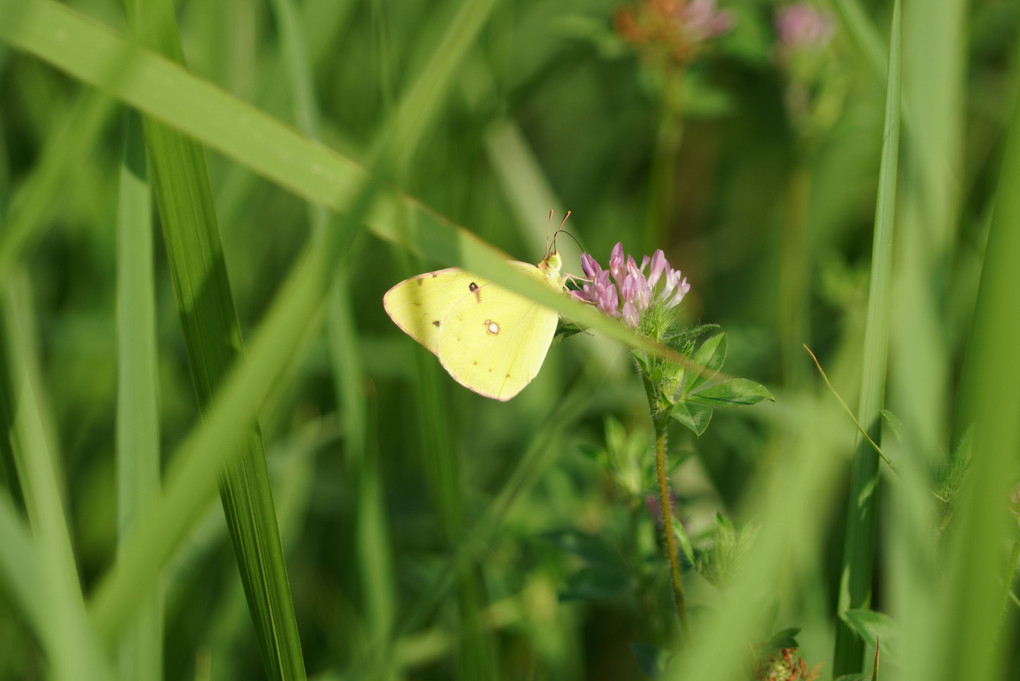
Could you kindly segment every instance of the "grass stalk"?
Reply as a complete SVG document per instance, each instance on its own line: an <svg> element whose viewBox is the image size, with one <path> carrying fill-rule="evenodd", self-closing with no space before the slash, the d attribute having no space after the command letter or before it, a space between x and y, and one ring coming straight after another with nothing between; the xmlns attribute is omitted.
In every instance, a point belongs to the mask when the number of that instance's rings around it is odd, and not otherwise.
<svg viewBox="0 0 1020 681"><path fill-rule="evenodd" d="M999 183L995 211L990 227L965 367L962 403L967 421L975 425L974 450L953 523L950 527L946 615L940 619L940 639L935 649L941 652L940 679L964 678L987 681L1004 678L1004 653L1013 645L1016 617L1001 619L1002 597L1001 576L1014 574L1015 558L1003 550L1002 536L1015 536L1014 518L1003 510L1020 474L1020 427L1015 416L1020 412L1020 356L1016 353L1015 340L1020 334L1020 318L1016 314L1015 293L1020 285L1020 273L1016 266L1016 254L1020 252L1020 198L1014 190L1020 181L1020 107L1014 107Z"/></svg>
<svg viewBox="0 0 1020 681"><path fill-rule="evenodd" d="M220 381L244 350L227 274L202 147L179 132L150 119L145 120L145 136L177 302L189 354L191 374L201 408L205 414ZM305 679L304 664L261 437L257 423L250 421L249 431L235 457L227 459L220 478L221 499L266 673L272 679ZM127 13L134 30L146 43L177 63L183 60L171 3L145 3L126 0Z"/></svg>
<svg viewBox="0 0 1020 681"><path fill-rule="evenodd" d="M875 214L872 259L862 365L861 384L857 419L873 442L881 444L881 427L880 412L883 406L889 337L893 235L895 222L900 128L900 50L901 6L897 1L894 11L891 33L883 144ZM847 510L843 562L837 611L868 608L871 602L876 534L879 455L867 439L858 434L852 468ZM864 643L841 618L837 623L833 668L835 676L863 671Z"/></svg>
<svg viewBox="0 0 1020 681"><path fill-rule="evenodd" d="M157 348L155 332L155 298L150 187L148 183L141 123L137 115L129 111L125 128L125 148L120 177L120 196L117 227L117 302L118 366L117 441L118 533L123 540L135 529L135 524L149 500L158 497L160 488L160 438L158 396ZM144 597L132 625L127 628L119 646L119 677L124 680L161 679L163 666L162 593L158 587Z"/></svg>
<svg viewBox="0 0 1020 681"><path fill-rule="evenodd" d="M93 637L87 617L64 507L63 476L38 356L32 296L28 276L19 269L9 275L2 307L8 365L15 374L11 382L15 392L15 437L14 454L36 550L39 585L45 612L41 619L45 627L41 637L48 652L52 677L57 680L88 679L110 679L108 664Z"/></svg>

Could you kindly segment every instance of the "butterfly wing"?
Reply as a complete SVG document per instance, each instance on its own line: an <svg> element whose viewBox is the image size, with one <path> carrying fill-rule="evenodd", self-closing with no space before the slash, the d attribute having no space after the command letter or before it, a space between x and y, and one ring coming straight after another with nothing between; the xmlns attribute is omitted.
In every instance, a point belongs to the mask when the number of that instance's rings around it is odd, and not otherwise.
<svg viewBox="0 0 1020 681"><path fill-rule="evenodd" d="M471 291L472 275L459 268L450 268L416 276L401 282L386 292L383 301L385 310L396 325L432 352L436 353L440 326L443 320Z"/></svg>
<svg viewBox="0 0 1020 681"><path fill-rule="evenodd" d="M454 379L466 387L484 396L503 401L509 400L516 395L536 376L544 361L556 329L558 316L556 312L508 290L476 277L471 277L468 287L468 295L461 298L438 325L438 341L435 351L441 363ZM555 287L556 283L535 265L513 262L526 275Z"/></svg>

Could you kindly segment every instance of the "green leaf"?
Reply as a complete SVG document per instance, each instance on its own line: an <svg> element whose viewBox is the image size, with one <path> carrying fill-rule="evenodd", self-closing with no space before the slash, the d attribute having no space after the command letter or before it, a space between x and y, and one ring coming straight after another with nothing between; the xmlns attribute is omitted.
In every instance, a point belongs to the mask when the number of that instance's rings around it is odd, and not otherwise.
<svg viewBox="0 0 1020 681"><path fill-rule="evenodd" d="M737 406L752 405L764 400L776 401L774 397L764 386L747 379L733 379L712 385L696 393L689 395L688 399L699 403L717 406Z"/></svg>
<svg viewBox="0 0 1020 681"><path fill-rule="evenodd" d="M696 390L719 371L724 364L727 352L727 342L725 333L720 333L705 341L692 356L693 362L701 367L695 367L688 372L688 380L684 392L689 393Z"/></svg>
<svg viewBox="0 0 1020 681"><path fill-rule="evenodd" d="M894 621L884 613L863 609L843 611L840 617L853 631L865 641L873 645L877 643L881 646L883 659L894 660L896 650L895 646L898 632L898 628Z"/></svg>
<svg viewBox="0 0 1020 681"><path fill-rule="evenodd" d="M696 565L694 552L688 535L680 520L674 517L671 520L674 534L678 541L680 548L691 565Z"/></svg>
<svg viewBox="0 0 1020 681"><path fill-rule="evenodd" d="M802 628L796 627L791 627L779 631L773 634L765 644L762 649L762 654L767 654L774 651L789 648L796 648L800 646L795 638Z"/></svg>
<svg viewBox="0 0 1020 681"><path fill-rule="evenodd" d="M898 442L903 442L903 437L904 427L901 419L896 414L891 411L883 408L880 413L888 429L888 433Z"/></svg>
<svg viewBox="0 0 1020 681"><path fill-rule="evenodd" d="M679 422L700 437L707 428L714 410L712 406L705 404L694 403L684 400L674 405L670 412L672 418Z"/></svg>

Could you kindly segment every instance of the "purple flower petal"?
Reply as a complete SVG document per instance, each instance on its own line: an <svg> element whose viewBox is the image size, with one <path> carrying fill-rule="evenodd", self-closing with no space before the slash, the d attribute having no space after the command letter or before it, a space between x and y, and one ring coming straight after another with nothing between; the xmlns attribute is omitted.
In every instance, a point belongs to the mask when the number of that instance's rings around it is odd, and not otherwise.
<svg viewBox="0 0 1020 681"><path fill-rule="evenodd" d="M586 277L591 280L595 278L598 274L602 272L602 269L594 257L584 252L581 257L582 269Z"/></svg>
<svg viewBox="0 0 1020 681"><path fill-rule="evenodd" d="M628 301L624 304L622 314L624 322L632 328L636 328L640 320L639 314L634 304Z"/></svg>
<svg viewBox="0 0 1020 681"><path fill-rule="evenodd" d="M610 265L609 270L611 273L614 280L619 281L624 267L624 253L622 243L618 242L613 248L611 254L609 264Z"/></svg>
<svg viewBox="0 0 1020 681"><path fill-rule="evenodd" d="M648 282L650 286L654 287L664 270L668 267L668 263L665 258L663 251L657 248L650 260L651 268L648 277Z"/></svg>
<svg viewBox="0 0 1020 681"><path fill-rule="evenodd" d="M596 284L597 304L600 311L614 317L619 317L619 312L618 307L619 301L616 287L610 280L610 274L604 271L600 276Z"/></svg>

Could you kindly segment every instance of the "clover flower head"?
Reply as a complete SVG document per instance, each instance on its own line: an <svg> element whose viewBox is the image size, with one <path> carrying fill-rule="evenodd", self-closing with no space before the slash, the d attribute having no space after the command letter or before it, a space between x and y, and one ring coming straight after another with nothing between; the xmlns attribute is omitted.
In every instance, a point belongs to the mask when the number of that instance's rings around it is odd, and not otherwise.
<svg viewBox="0 0 1020 681"><path fill-rule="evenodd" d="M581 258L583 271L587 279L582 281L581 289L571 292L576 299L596 305L600 311L609 316L622 319L630 328L636 328L647 311L655 305L661 305L668 309L676 307L690 290L690 285L680 271L673 269L667 261L662 250L656 250L651 257L643 256L640 267L633 256L624 254L622 243L617 243L612 250L609 262L609 270L603 270L594 257L586 253Z"/></svg>
<svg viewBox="0 0 1020 681"><path fill-rule="evenodd" d="M681 20L688 33L701 41L721 35L731 30L733 26L733 18L728 12L717 9L715 0L690 0L682 10Z"/></svg>
<svg viewBox="0 0 1020 681"><path fill-rule="evenodd" d="M615 27L618 34L643 52L651 54L664 54L681 63L689 62L698 51L702 44L731 30L734 22L730 13L716 8L716 0L641 0L635 3L622 6L615 15Z"/></svg>
<svg viewBox="0 0 1020 681"><path fill-rule="evenodd" d="M834 34L834 21L829 13L806 2L799 2L781 8L775 18L775 28L783 50L806 50L821 51L827 47Z"/></svg>

